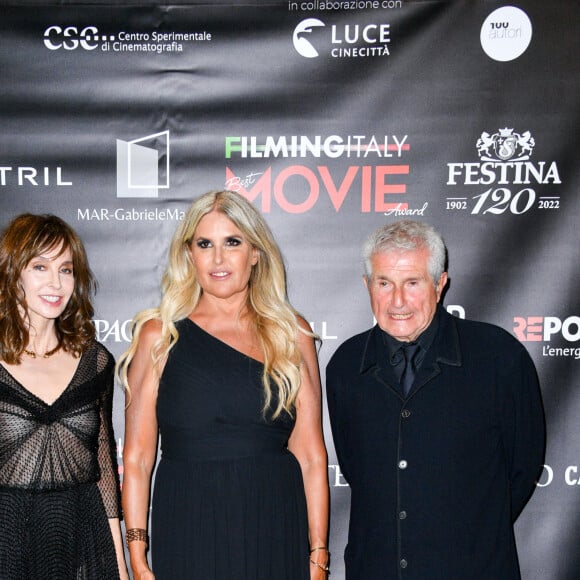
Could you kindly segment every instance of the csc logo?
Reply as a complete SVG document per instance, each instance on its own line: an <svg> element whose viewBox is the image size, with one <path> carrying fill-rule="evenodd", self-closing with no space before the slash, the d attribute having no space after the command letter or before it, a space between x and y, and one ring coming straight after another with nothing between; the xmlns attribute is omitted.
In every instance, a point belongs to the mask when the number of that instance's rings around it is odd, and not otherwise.
<svg viewBox="0 0 580 580"><path fill-rule="evenodd" d="M314 18L309 18L299 23L296 27L293 34L293 42L295 50L302 56L306 58L315 58L319 56L318 52L307 38L300 36L304 33L312 33L312 27L324 27L325 25L321 20Z"/></svg>
<svg viewBox="0 0 580 580"><path fill-rule="evenodd" d="M73 26L62 28L59 26L51 26L44 31L44 45L50 50L57 50L61 49L68 50L74 50L80 47L86 50L90 51L98 48L98 44L95 42L98 38L98 29L93 26L88 26L79 31L77 27Z"/></svg>
<svg viewBox="0 0 580 580"><path fill-rule="evenodd" d="M550 341L554 334L560 333L566 341L572 342L580 340L580 316L571 316L563 320L556 317L548 317L530 316L528 317L514 317L514 334L521 342L532 341Z"/></svg>

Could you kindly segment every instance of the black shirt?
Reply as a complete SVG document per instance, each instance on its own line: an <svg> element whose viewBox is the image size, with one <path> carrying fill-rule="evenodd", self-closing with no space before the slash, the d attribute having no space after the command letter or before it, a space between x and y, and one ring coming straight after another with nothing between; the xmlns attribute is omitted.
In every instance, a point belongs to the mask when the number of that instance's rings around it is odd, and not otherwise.
<svg viewBox="0 0 580 580"><path fill-rule="evenodd" d="M389 366L386 368L392 368L398 383L399 382L404 368L404 356L401 347L410 343L403 342L396 339L381 329L382 344L380 350L385 353L384 360ZM439 322L439 305L431 322L428 326L417 338L414 342L421 346L415 358L415 368L418 369L422 363L436 335Z"/></svg>

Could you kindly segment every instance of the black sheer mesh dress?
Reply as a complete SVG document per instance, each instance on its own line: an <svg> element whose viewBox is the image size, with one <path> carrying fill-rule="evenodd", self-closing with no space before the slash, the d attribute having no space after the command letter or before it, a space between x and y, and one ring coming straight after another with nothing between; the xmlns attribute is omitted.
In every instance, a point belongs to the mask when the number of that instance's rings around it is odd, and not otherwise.
<svg viewBox="0 0 580 580"><path fill-rule="evenodd" d="M0 365L0 580L114 580L119 577L114 546L108 519L120 517L120 499L114 437L112 428L113 358L104 347L95 342L82 356L73 378L61 396L50 406L24 388L4 367Z"/></svg>

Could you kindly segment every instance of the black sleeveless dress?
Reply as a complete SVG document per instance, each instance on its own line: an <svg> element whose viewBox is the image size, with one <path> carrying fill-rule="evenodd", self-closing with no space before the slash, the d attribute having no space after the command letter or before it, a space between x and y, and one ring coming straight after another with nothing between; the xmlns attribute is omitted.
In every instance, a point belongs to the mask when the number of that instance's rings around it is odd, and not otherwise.
<svg viewBox="0 0 580 580"><path fill-rule="evenodd" d="M157 410L161 439L161 458L155 477L152 518L152 564L157 580L303 580L309 579L307 512L300 466L285 446L294 424L287 416L271 421L262 417L263 391L261 383L262 364L242 354L206 332L190 320L186 319L177 323L180 339L171 351L160 382Z"/></svg>

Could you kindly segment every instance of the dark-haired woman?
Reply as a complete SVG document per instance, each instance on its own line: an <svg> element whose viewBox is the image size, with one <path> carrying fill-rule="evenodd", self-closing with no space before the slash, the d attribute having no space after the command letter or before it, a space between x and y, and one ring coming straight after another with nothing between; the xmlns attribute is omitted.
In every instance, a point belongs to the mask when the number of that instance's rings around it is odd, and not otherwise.
<svg viewBox="0 0 580 580"><path fill-rule="evenodd" d="M127 579L119 522L120 510L119 487L112 422L112 406L114 361L110 353L95 340L90 297L95 285L82 242L72 229L57 216L24 214L12 220L0 238L0 577L12 580L101 580Z"/></svg>

